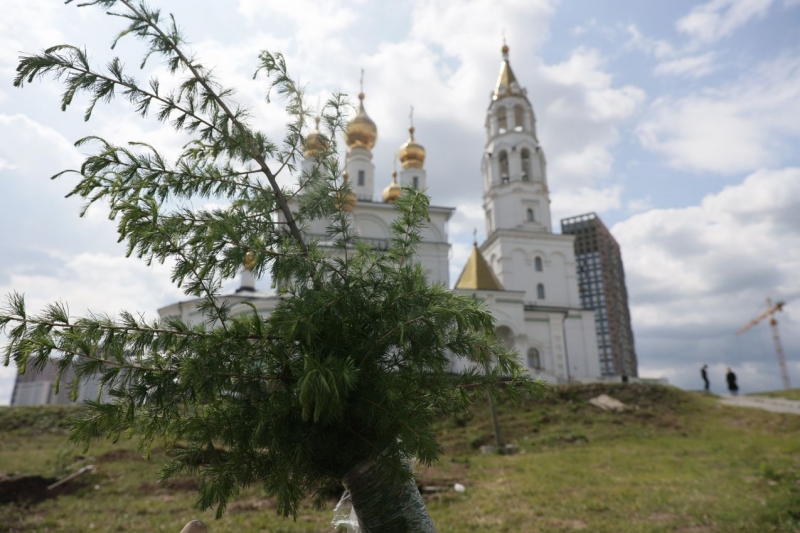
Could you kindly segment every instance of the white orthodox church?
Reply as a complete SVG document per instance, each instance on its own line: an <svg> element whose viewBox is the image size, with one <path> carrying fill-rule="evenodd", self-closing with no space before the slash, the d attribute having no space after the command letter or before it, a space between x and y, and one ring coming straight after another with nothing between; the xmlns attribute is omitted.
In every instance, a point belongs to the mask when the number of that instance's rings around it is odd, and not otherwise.
<svg viewBox="0 0 800 533"><path fill-rule="evenodd" d="M504 45L500 74L491 96L485 123L487 142L482 158L483 198L487 239L480 247L476 244L454 288L456 292L484 301L496 319L498 337L519 352L523 364L534 375L553 383L597 379L600 373L593 311L581 309L572 236L552 233L545 157L536 135L536 119L525 89L519 86L509 63L508 47ZM377 139L377 127L366 113L361 92L358 112L346 127L346 179L351 179L353 194L346 203L359 236L379 250L388 247L391 222L396 215L393 204L404 186L426 189L425 149L415 141L412 125L409 140L400 147L398 156L402 169L376 200L376 179L372 151ZM434 197L430 211L430 219L418 250L418 258L430 281L448 286L450 248L446 225L456 208L436 206ZM247 301L264 314L270 313L278 302L274 295L256 291L253 275L245 269L240 289L227 297L231 303ZM180 315L185 321L201 320L193 301L172 304L159 310L161 316ZM317 130L308 135L305 146L306 166L325 140ZM311 236L324 241L326 222L321 220L310 228ZM453 361L453 370L458 371L462 362Z"/></svg>

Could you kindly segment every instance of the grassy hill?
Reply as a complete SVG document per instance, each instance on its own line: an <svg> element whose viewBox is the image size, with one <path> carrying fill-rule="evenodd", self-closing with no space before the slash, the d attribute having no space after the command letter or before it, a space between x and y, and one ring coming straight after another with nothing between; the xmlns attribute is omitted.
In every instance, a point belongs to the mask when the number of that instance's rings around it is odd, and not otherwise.
<svg viewBox="0 0 800 533"><path fill-rule="evenodd" d="M753 395L764 396L774 398L785 399L797 401L800 401L800 389L790 389L786 390L781 390L756 393Z"/></svg>
<svg viewBox="0 0 800 533"><path fill-rule="evenodd" d="M487 406L478 404L470 418L442 420L438 429L446 453L435 467L417 469L421 484L451 488L456 481L468 487L463 494L448 489L425 497L439 533L488 532L754 532L791 532L800 531L800 417L717 405L716 399L671 388L630 384L554 387L543 400L498 406L504 441L516 443L521 452L511 456L481 455L479 446L493 442ZM275 516L273 503L254 488L246 492L219 522L194 508L196 482L187 478L160 485L156 481L164 450L155 449L149 461L143 460L130 442L114 445L100 441L86 456L66 445L64 435L70 408L1 408L0 413L0 475L36 474L43 479L24 488L29 502L14 501L22 491L0 480L0 531L73 532L83 531L178 532L187 521L196 517L209 523L211 533L236 532L329 532L333 498L322 511L305 506L296 522ZM86 464L94 464L95 471L61 488L54 497L41 489L46 483ZM603 392L627 404L631 409L621 413L601 412L587 401Z"/></svg>

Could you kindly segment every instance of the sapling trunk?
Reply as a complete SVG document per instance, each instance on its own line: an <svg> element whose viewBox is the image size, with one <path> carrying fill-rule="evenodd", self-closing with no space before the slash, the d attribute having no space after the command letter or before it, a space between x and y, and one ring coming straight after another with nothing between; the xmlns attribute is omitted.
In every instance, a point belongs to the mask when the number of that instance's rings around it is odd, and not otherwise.
<svg viewBox="0 0 800 533"><path fill-rule="evenodd" d="M377 461L368 461L356 466L344 477L343 484L350 493L352 503L357 515L362 533L435 533L434 527L423 500L413 478L408 478L404 481L385 464ZM406 462L404 468L411 469Z"/></svg>

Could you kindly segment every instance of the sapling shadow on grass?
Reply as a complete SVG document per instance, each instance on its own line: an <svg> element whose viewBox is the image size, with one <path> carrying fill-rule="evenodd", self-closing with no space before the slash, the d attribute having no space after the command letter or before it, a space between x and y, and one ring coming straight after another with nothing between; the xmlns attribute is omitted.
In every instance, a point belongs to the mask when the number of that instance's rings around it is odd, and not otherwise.
<svg viewBox="0 0 800 533"><path fill-rule="evenodd" d="M149 144L134 141L122 145L94 136L77 141L89 153L80 169L59 173L56 178L78 177L70 194L85 199L84 215L94 202L107 205L129 256L172 264L172 280L199 302L204 321L192 324L174 316L152 321L130 311L73 317L62 302L31 314L21 293L10 294L0 314L0 327L6 335L5 364L13 360L21 372L42 368L54 356L61 371L74 368L73 394L80 379L96 377L111 401L92 401L72 423L71 438L87 446L95 439L136 438L143 453L156 442L172 449L161 476L193 475L200 479L198 505L221 513L243 488L256 485L276 499L278 512L296 518L300 501L340 482L348 488L363 531L433 531L432 523L414 486L409 457L429 465L441 452L432 425L442 415L464 416L473 399L541 393L542 384L528 378L513 355L494 339L493 318L478 301L457 296L442 285L429 284L414 257L427 218L428 198L423 192L405 188L397 203L388 251L377 252L356 238L347 204L351 189L342 174L336 143L349 108L344 94L333 94L320 112L325 136L313 157L313 164L299 171L309 114L301 88L291 79L283 55L266 51L259 54L255 78L266 84L266 98L277 94L289 116L284 138L276 141L255 127L251 112L190 51L174 19L140 1L97 0L78 5L100 7L127 24L116 39L134 36L147 45L141 66L158 57L167 65L168 81L153 78L144 84L130 75L118 57L97 68L80 46L61 45L21 57L14 83L18 88L49 75L63 82L62 109L67 109L79 92L89 97L84 119L90 120L96 104L124 97L142 118L158 120L193 138L174 161ZM221 293L222 283L238 274L245 262L256 276L269 273L278 293L278 305L269 316L234 310ZM305 230L312 220L328 220L327 247L308 237ZM449 373L451 358L468 358L472 363L461 375ZM296 185L283 188L277 181L282 172L296 174ZM198 198L219 208L195 208Z"/></svg>

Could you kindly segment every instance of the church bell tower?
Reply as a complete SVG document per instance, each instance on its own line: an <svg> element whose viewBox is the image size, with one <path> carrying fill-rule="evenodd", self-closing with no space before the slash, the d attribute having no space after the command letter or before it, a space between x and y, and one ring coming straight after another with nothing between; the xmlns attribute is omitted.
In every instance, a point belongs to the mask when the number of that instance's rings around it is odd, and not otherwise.
<svg viewBox="0 0 800 533"><path fill-rule="evenodd" d="M504 44L500 71L487 112L485 127L487 140L482 162L483 186L483 204L486 217L486 232L488 237L498 230L514 230L551 233L550 206L547 183L545 157L536 135L536 119L525 89L519 86L509 61L509 47Z"/></svg>

